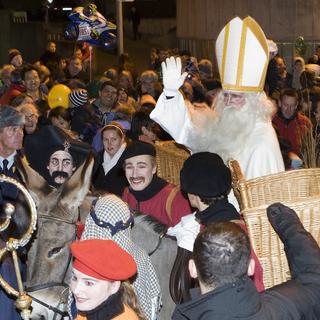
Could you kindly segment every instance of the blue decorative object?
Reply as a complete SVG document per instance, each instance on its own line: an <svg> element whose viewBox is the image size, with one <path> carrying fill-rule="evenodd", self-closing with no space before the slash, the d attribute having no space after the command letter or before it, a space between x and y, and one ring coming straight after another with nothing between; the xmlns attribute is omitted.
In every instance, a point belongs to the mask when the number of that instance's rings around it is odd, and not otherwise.
<svg viewBox="0 0 320 320"><path fill-rule="evenodd" d="M89 4L88 6L84 7L75 7L69 15L69 19L73 22L71 22L67 25L64 34L66 39L71 40L75 40L79 42L87 42L87 43L105 48L112 49L116 47L117 40L116 37L116 25L109 21L102 15L97 11L97 7L93 4Z"/></svg>

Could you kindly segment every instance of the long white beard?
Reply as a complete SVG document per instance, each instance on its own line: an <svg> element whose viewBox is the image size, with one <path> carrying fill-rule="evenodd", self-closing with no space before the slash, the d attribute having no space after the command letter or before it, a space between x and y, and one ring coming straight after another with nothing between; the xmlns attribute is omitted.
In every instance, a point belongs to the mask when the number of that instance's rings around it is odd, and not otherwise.
<svg viewBox="0 0 320 320"><path fill-rule="evenodd" d="M238 155L243 149L249 136L253 130L258 116L253 112L249 103L246 103L240 110L232 106L224 107L224 108L221 114L217 114L217 121L211 122L207 124L207 133L210 138L210 151L219 154L225 162L230 159L237 159Z"/></svg>

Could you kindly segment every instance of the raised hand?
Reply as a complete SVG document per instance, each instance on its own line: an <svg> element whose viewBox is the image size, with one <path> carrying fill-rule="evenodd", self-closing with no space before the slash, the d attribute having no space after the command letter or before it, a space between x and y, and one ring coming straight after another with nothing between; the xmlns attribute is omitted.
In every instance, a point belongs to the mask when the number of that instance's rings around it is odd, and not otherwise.
<svg viewBox="0 0 320 320"><path fill-rule="evenodd" d="M161 64L162 68L163 80L164 90L164 94L168 97L172 97L176 95L179 89L182 85L187 75L187 71L182 74L181 73L182 66L181 65L181 59L178 57L176 58L172 56L172 57L166 59L166 61Z"/></svg>

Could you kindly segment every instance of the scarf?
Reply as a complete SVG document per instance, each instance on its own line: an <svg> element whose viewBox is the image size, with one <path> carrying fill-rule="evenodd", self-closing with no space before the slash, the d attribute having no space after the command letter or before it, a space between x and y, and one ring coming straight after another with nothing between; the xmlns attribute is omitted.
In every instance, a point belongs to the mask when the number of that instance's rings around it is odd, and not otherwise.
<svg viewBox="0 0 320 320"><path fill-rule="evenodd" d="M104 151L103 156L103 161L102 165L104 170L105 175L116 165L119 159L124 151L126 147L126 143L123 143L120 147L118 151L114 154L112 158L110 156L106 151Z"/></svg>
<svg viewBox="0 0 320 320"><path fill-rule="evenodd" d="M115 317L121 314L124 310L124 306L121 299L122 297L123 291L121 288L118 292L112 295L105 301L94 309L89 311L79 312L80 315L84 316L89 320L111 320Z"/></svg>
<svg viewBox="0 0 320 320"><path fill-rule="evenodd" d="M234 206L230 203L228 201L227 197L226 197L222 199L209 206L209 207L202 211L198 211L195 215L200 224L205 225L216 222L221 222L233 220L239 220L240 216L238 212Z"/></svg>
<svg viewBox="0 0 320 320"><path fill-rule="evenodd" d="M148 320L154 319L154 314L160 310L161 292L158 277L149 257L146 252L136 245L131 238L131 229L129 226L127 229L121 230L112 236L110 228L105 228L101 227L95 223L90 213L87 218L85 228L80 240L89 239L102 239L113 240L133 257L137 265L138 271L137 275L134 279L133 284L136 293L141 307ZM94 207L95 214L99 220L115 225L120 221L126 223L130 218L130 212L127 205L114 195L110 194L98 199Z"/></svg>
<svg viewBox="0 0 320 320"><path fill-rule="evenodd" d="M168 183L168 182L162 179L155 175L154 175L152 180L148 186L143 190L139 191L132 190L129 186L129 189L130 193L134 195L134 196L138 202L145 201L149 200L162 190Z"/></svg>

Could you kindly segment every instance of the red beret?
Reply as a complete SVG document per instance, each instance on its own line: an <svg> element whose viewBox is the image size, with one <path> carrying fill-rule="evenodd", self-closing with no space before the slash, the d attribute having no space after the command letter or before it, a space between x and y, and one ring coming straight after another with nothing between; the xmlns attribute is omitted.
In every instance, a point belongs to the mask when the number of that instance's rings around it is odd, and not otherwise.
<svg viewBox="0 0 320 320"><path fill-rule="evenodd" d="M137 270L136 264L133 257L111 240L93 239L88 240L76 241L71 244L71 252L75 259L73 263L73 268L87 275L98 279L115 281L120 280L126 280L136 274Z"/></svg>

